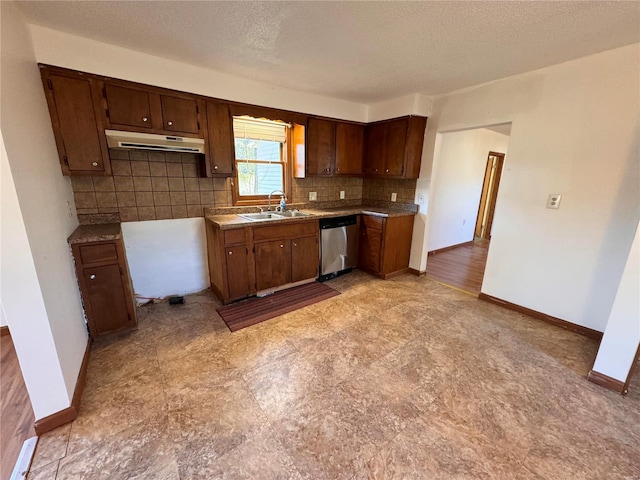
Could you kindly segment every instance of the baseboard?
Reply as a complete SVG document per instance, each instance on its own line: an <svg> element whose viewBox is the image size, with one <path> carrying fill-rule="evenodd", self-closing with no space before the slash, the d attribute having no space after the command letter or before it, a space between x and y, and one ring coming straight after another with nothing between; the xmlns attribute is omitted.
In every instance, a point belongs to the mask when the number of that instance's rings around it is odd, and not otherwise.
<svg viewBox="0 0 640 480"><path fill-rule="evenodd" d="M0 336L3 336L10 335L9 327L7 326L1 326L0 329Z"/></svg>
<svg viewBox="0 0 640 480"><path fill-rule="evenodd" d="M587 376L587 380L591 382L620 394L625 395L627 391L625 387L625 383L621 381L608 376L594 370L591 370Z"/></svg>
<svg viewBox="0 0 640 480"><path fill-rule="evenodd" d="M434 255L440 253L460 247L461 247L474 244L474 240L470 240L470 241L465 242L434 250L430 251L427 252L428 256Z"/></svg>
<svg viewBox="0 0 640 480"><path fill-rule="evenodd" d="M410 269L408 268L409 267L386 274L382 275L379 276L385 280L393 278L402 275L406 273L409 273Z"/></svg>
<svg viewBox="0 0 640 480"><path fill-rule="evenodd" d="M572 331L593 339L600 340L602 339L603 333L592 329L533 310L516 304L511 303L495 297L482 293L477 297L481 300L502 306L506 308L529 316L538 319L542 320L553 325L558 326L567 330Z"/></svg>
<svg viewBox="0 0 640 480"><path fill-rule="evenodd" d="M67 408L41 419L35 421L34 428L37 435L41 435L72 421L77 418L80 408L82 394L85 384L90 352L91 339L88 339L85 352L78 376L71 405Z"/></svg>
<svg viewBox="0 0 640 480"><path fill-rule="evenodd" d="M426 275L426 271L421 271L416 269L410 268L409 269L409 273L413 274L413 275L421 277Z"/></svg>

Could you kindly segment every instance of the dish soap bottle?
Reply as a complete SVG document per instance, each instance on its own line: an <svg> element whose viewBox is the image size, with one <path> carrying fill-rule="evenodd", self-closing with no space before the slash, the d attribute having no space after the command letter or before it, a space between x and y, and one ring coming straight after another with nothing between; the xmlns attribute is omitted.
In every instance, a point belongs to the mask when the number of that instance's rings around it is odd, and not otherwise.
<svg viewBox="0 0 640 480"><path fill-rule="evenodd" d="M286 203L284 195L280 197L280 203L279 203L281 211L284 212L286 209Z"/></svg>

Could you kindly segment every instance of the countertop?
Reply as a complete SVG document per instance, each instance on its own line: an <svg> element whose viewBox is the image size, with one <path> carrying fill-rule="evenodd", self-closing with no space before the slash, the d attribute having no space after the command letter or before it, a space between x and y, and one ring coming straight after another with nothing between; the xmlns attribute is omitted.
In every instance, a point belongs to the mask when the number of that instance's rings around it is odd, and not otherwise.
<svg viewBox="0 0 640 480"><path fill-rule="evenodd" d="M81 225L69 236L68 241L69 244L76 244L96 242L117 240L121 238L121 225L118 223L112 223L110 224Z"/></svg>
<svg viewBox="0 0 640 480"><path fill-rule="evenodd" d="M305 221L359 214L367 214L385 217L415 216L416 212L405 210L375 207L364 206L340 207L336 208L316 209L304 208L299 211L310 214L310 216L300 217L286 218L275 220L263 220L253 221L242 218L236 214L216 215L205 215L205 219L215 224L222 230L250 226L254 226L270 224L284 224Z"/></svg>

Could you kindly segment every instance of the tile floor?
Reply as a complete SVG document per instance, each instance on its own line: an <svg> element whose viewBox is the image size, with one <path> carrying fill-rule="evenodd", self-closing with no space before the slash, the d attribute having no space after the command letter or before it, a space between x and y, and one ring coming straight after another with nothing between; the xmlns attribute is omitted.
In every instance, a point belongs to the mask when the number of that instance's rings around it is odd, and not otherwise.
<svg viewBox="0 0 640 480"><path fill-rule="evenodd" d="M189 296L184 306L162 304L139 308L139 330L95 343L93 347L80 415L73 423L46 434L40 440L29 479L368 479L517 479L640 479L640 383L637 378L626 398L585 381L597 350L597 342L487 303L424 278L407 275L384 282L357 271L329 283L343 295L231 334L215 312L218 302L208 293Z"/></svg>

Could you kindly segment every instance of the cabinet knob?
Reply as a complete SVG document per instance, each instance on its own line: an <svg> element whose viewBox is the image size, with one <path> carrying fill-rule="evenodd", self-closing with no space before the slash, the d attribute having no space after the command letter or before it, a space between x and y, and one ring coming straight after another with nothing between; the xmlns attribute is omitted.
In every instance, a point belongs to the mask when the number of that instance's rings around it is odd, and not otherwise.
<svg viewBox="0 0 640 480"><path fill-rule="evenodd" d="M376 172L380 171L376 168L375 171Z"/></svg>
<svg viewBox="0 0 640 480"><path fill-rule="evenodd" d="M144 122L148 122L148 117L143 117L142 120Z"/></svg>
<svg viewBox="0 0 640 480"><path fill-rule="evenodd" d="M326 172L329 172L331 170L328 168L327 167Z"/></svg>
<svg viewBox="0 0 640 480"><path fill-rule="evenodd" d="M228 255L232 255L232 253L234 252L230 251L229 250Z"/></svg>
<svg viewBox="0 0 640 480"><path fill-rule="evenodd" d="M337 167L336 172L340 172L340 169L338 168Z"/></svg>
<svg viewBox="0 0 640 480"><path fill-rule="evenodd" d="M284 246L284 244L280 244L280 248L283 248Z"/></svg>
<svg viewBox="0 0 640 480"><path fill-rule="evenodd" d="M294 242L293 245L295 247L299 246L298 245L298 244Z"/></svg>
<svg viewBox="0 0 640 480"><path fill-rule="evenodd" d="M91 274L89 278L92 280L93 280L97 277L96 276L95 274Z"/></svg>
<svg viewBox="0 0 640 480"><path fill-rule="evenodd" d="M172 121L168 121L167 124L167 125L172 126L173 124L173 122Z"/></svg>
<svg viewBox="0 0 640 480"><path fill-rule="evenodd" d="M216 165L214 165L214 170L217 170L218 168L218 166Z"/></svg>
<svg viewBox="0 0 640 480"><path fill-rule="evenodd" d="M98 165L98 162L92 162L92 166L95 167L99 166Z"/></svg>
<svg viewBox="0 0 640 480"><path fill-rule="evenodd" d="M385 173L388 173L389 171L389 169L387 169L386 168Z"/></svg>

